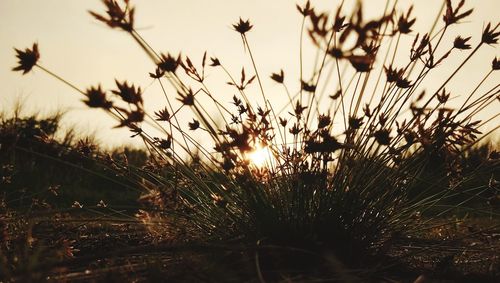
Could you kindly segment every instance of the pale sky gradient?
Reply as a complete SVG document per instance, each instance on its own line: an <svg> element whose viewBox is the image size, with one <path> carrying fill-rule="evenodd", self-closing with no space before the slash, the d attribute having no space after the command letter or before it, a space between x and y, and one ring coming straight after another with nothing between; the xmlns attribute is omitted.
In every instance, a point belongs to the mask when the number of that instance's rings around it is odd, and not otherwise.
<svg viewBox="0 0 500 283"><path fill-rule="evenodd" d="M80 101L81 97L71 89L38 70L25 76L10 71L16 63L13 47L22 48L31 47L33 42L38 42L41 54L41 64L83 89L101 82L105 89L114 88L114 78L129 80L146 89L144 96L147 110L159 110L165 104L158 86L152 85L148 73L154 70L154 65L131 38L125 33L110 29L90 16L87 10L104 11L100 0L0 0L0 76L2 84L2 93L0 97L0 108L8 109L19 96L25 96L28 108L49 110L63 107L70 110L66 120L68 124L77 123L81 129L100 129L98 136L104 140L114 144L128 142L128 131L118 130L108 130L116 123L98 110L90 110ZM230 26L240 18L249 18L254 27L248 35L265 88L272 101L283 102L286 97L281 88L269 79L270 74L284 68L286 79L292 89L298 87L298 66L300 17L295 7L295 1L285 0L133 0L136 10L136 27L146 40L159 52L182 53L191 57L195 64L199 64L204 51L208 51L208 56L217 56L238 79L242 65L251 73L250 62L242 47L241 38ZM472 43L477 44L484 25L488 22L497 23L499 19L500 0L476 0L467 2L466 7L474 7L475 11L468 21L449 30L449 39L459 34L473 37ZM456 95L467 93L489 70L492 59L500 55L497 47L488 47L482 49L451 84L450 89ZM417 0L414 12L418 19L415 31L428 30L442 2L437 0ZM230 101L235 91L224 84L227 80L218 70L208 69L209 85L222 101ZM381 14L386 1L380 0L369 0L365 6L367 17ZM333 10L341 1L315 0L311 3L320 10ZM432 93L432 84L439 85L450 70L442 67L428 82ZM483 89L493 86L500 81L500 72L495 72ZM445 64L451 67L457 66L468 53L464 53ZM305 58L311 58L315 54L312 48L305 48ZM414 33L402 40L403 47L412 41ZM406 9L411 1L400 1L402 10ZM498 104L490 110L489 115L498 111ZM254 87L255 97L260 98L259 90ZM407 47L400 58L407 58ZM498 125L498 118L492 125Z"/></svg>

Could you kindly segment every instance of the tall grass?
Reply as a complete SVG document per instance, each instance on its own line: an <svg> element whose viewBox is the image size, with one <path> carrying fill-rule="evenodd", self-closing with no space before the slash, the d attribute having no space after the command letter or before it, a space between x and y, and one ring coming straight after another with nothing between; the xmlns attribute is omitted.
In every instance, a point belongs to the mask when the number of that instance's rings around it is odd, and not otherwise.
<svg viewBox="0 0 500 283"><path fill-rule="evenodd" d="M219 58L208 58L206 52L198 67L189 57L158 52L143 39L134 24L134 8L129 1L104 0L105 13L89 12L94 18L112 28L128 33L157 66L149 75L164 91L166 105L153 114L145 111L141 87L116 79L116 88L108 91L97 85L82 90L38 63L40 55L37 44L25 50L16 49L20 64L13 70L26 73L37 67L82 94L83 102L89 107L102 109L118 122L117 127L126 127L143 140L156 164L140 174L150 186L145 198L161 209L173 200L177 211L186 221L182 221L199 241L249 245L258 248L284 246L317 254L328 253L326 259L333 266L363 267L386 253L395 237L421 231L430 219L440 216L489 189L487 184L465 188L469 176L463 176L461 160L464 152L496 129L484 134L479 130L483 125L496 122L497 114L485 121L479 121L474 117L499 101L498 85L486 90L481 87L500 67L496 57L484 76L456 109L449 106L451 94L446 90L460 72L466 72L467 62L481 50L496 45L500 34L497 24L488 24L471 37L458 35L453 42L444 41L451 28L465 20L472 12L463 2L445 1L435 26L425 34L411 32L416 19L409 11L398 11L397 4L388 1L383 14L369 21L364 17L361 3L350 13L340 4L334 15L316 11L309 2L297 7L302 23L301 35L308 35L318 50L312 76L306 76L303 67L303 39L300 50L300 89L290 91L283 70L269 77L282 86L289 103L286 109L272 107L262 81L268 77L260 73L249 35L253 27L249 20L240 19L232 27L241 37L244 49L252 64L251 71L244 69L237 75L231 73ZM236 93L231 104L219 100L206 83L206 71L211 68L224 73ZM460 52L468 56L428 94L422 88L428 78ZM445 205L446 200L464 193L470 196L457 205ZM193 120L188 122L178 118L184 108L192 110ZM438 167L447 173L429 180L429 172ZM263 280L260 257L257 251L255 258L259 279ZM414 37L411 46L402 46L399 40L404 37ZM247 90L250 84L258 84L257 94ZM415 221L419 213L425 213L427 220ZM213 102L214 113L210 113L206 100ZM405 60L395 60L399 54L410 54ZM264 162L258 162L252 157L257 153ZM352 276L336 269L338 276ZM261 104L252 103L256 97L263 99ZM492 156L492 162L498 165L498 157Z"/></svg>

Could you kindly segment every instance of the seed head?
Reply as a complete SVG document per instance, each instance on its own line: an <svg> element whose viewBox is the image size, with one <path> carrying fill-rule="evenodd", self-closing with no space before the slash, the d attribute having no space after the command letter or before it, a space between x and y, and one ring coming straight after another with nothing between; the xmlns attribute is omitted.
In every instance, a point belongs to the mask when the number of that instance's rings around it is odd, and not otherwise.
<svg viewBox="0 0 500 283"><path fill-rule="evenodd" d="M214 57L211 57L210 59L211 61L210 66L214 67L216 66L220 66L221 64L218 58Z"/></svg>
<svg viewBox="0 0 500 283"><path fill-rule="evenodd" d="M410 19L410 15L413 9L413 6L411 6L408 11L406 15L403 15L399 17L398 24L398 31L402 33L403 34L407 34L411 32L412 32L411 28L414 24L416 22L416 18Z"/></svg>
<svg viewBox="0 0 500 283"><path fill-rule="evenodd" d="M232 102L235 106L239 107L238 106L242 105L242 100L235 95L233 95L233 102Z"/></svg>
<svg viewBox="0 0 500 283"><path fill-rule="evenodd" d="M396 85L397 87L405 89L410 87L412 86L411 81L406 78L405 78L402 77L397 80Z"/></svg>
<svg viewBox="0 0 500 283"><path fill-rule="evenodd" d="M390 131L386 129L382 129L377 131L373 134L373 135L375 139L379 144L384 145L389 145L392 138L390 136Z"/></svg>
<svg viewBox="0 0 500 283"><path fill-rule="evenodd" d="M158 68L166 72L170 72L174 73L176 70L179 64L180 60L180 55L176 58L175 58L168 53L167 55L163 54L161 54L161 61L162 62L158 63Z"/></svg>
<svg viewBox="0 0 500 283"><path fill-rule="evenodd" d="M381 113L383 114L380 114L378 118L379 118L379 122L382 127L384 127L388 119L388 115Z"/></svg>
<svg viewBox="0 0 500 283"><path fill-rule="evenodd" d="M118 4L116 0L101 0L107 9L106 13L107 17L91 11L88 12L99 21L103 22L112 28L120 28L125 31L129 32L133 31L134 21L134 15L135 9L129 6L129 0L124 0L125 4L123 8Z"/></svg>
<svg viewBox="0 0 500 283"><path fill-rule="evenodd" d="M349 26L349 24L344 22L346 18L345 16L341 16L340 12L342 7L340 6L337 10L333 26L333 30L337 31L335 32L340 32L345 28Z"/></svg>
<svg viewBox="0 0 500 283"><path fill-rule="evenodd" d="M289 130L290 134L294 135L294 136L299 134L303 129L296 123L294 123L294 124Z"/></svg>
<svg viewBox="0 0 500 283"><path fill-rule="evenodd" d="M373 114L370 109L369 106L369 104L365 104L365 107L364 105L363 111L366 117L371 118Z"/></svg>
<svg viewBox="0 0 500 283"><path fill-rule="evenodd" d="M134 137L141 134L143 132L142 131L139 126L138 126L134 123L139 123L143 121L144 119L145 114L143 110L144 109L139 108L137 109L126 113L127 117L121 120L119 125L115 126L117 128L128 126L131 131L135 133L132 137Z"/></svg>
<svg viewBox="0 0 500 283"><path fill-rule="evenodd" d="M158 138L154 138L155 142L156 145L160 148L164 150L166 150L170 148L172 144L172 138L170 137L166 138L168 139Z"/></svg>
<svg viewBox="0 0 500 283"><path fill-rule="evenodd" d="M394 68L393 70L392 66L386 67L384 65L384 69L387 77L387 82L389 82L389 83L397 81L400 75L397 69L398 68Z"/></svg>
<svg viewBox="0 0 500 283"><path fill-rule="evenodd" d="M188 123L189 129L193 131L198 129L200 126L200 122L194 119L193 120L193 121Z"/></svg>
<svg viewBox="0 0 500 283"><path fill-rule="evenodd" d="M118 90L113 90L112 93L119 95L122 99L125 102L137 105L142 105L143 101L142 96L142 92L140 87L135 87L132 83L129 87L128 82L124 81L125 82L121 83L117 80L115 80Z"/></svg>
<svg viewBox="0 0 500 283"><path fill-rule="evenodd" d="M444 88L441 94L437 94L437 98L440 103L442 104L447 102L451 94L452 93L446 93L446 91Z"/></svg>
<svg viewBox="0 0 500 283"><path fill-rule="evenodd" d="M286 119L279 117L279 122L282 127L285 128L288 122Z"/></svg>
<svg viewBox="0 0 500 283"><path fill-rule="evenodd" d="M138 109L138 110L133 111L128 114L126 121L127 122L126 125L128 125L131 123L135 123L142 122L144 119L145 114L143 110L142 109Z"/></svg>
<svg viewBox="0 0 500 283"><path fill-rule="evenodd" d="M313 11L313 9L310 4L310 1L308 0L304 6L305 7L301 7L298 5L296 5L297 8L300 13L305 17L310 16Z"/></svg>
<svg viewBox="0 0 500 283"><path fill-rule="evenodd" d="M371 66L375 59L375 57L371 55L365 55L361 56L357 55L352 55L348 57L348 58L351 64L356 70L358 72L367 72L371 70Z"/></svg>
<svg viewBox="0 0 500 283"><path fill-rule="evenodd" d="M429 36L430 35L426 34L420 39L420 43L417 45L420 36L421 35L417 34L413 42L410 52L410 60L413 61L417 60L419 58L429 52L429 50L425 48L428 46L429 40Z"/></svg>
<svg viewBox="0 0 500 283"><path fill-rule="evenodd" d="M363 120L363 117L358 118L354 117L349 117L349 125L350 129L358 129L365 123L361 120Z"/></svg>
<svg viewBox="0 0 500 283"><path fill-rule="evenodd" d="M499 25L498 23L492 30L491 27L491 23L488 23L488 24L483 32L482 37L482 43L484 43L492 45L497 43L498 42L498 38L500 34L500 32L495 32L497 29Z"/></svg>
<svg viewBox="0 0 500 283"><path fill-rule="evenodd" d="M362 50L364 51L366 55L375 56L376 56L376 52L377 52L380 46L381 45L377 45L375 41L371 41L369 44L365 43L362 43L361 46Z"/></svg>
<svg viewBox="0 0 500 283"><path fill-rule="evenodd" d="M166 71L163 71L160 67L156 67L155 72L156 73L149 73L150 77L154 79L158 79L164 76L165 72Z"/></svg>
<svg viewBox="0 0 500 283"><path fill-rule="evenodd" d="M330 125L331 121L332 121L330 116L326 115L319 115L318 120L318 129L321 129L326 127Z"/></svg>
<svg viewBox="0 0 500 283"><path fill-rule="evenodd" d="M253 26L250 24L249 20L244 21L240 18L238 23L234 24L233 25L234 30L238 32L242 35L243 35L250 30Z"/></svg>
<svg viewBox="0 0 500 283"><path fill-rule="evenodd" d="M304 106L300 104L299 100L298 99L294 108L294 113L297 118L300 118L301 117L304 110L307 109L307 106Z"/></svg>
<svg viewBox="0 0 500 283"><path fill-rule="evenodd" d="M330 135L326 135L324 136L323 137L323 141L319 142L312 139L309 140L305 142L304 152L308 153L332 153L344 147L343 146L343 145L336 140L335 138Z"/></svg>
<svg viewBox="0 0 500 283"><path fill-rule="evenodd" d="M307 82L303 81L302 80L301 85L303 90L307 92L315 92L316 88L316 85L312 84L308 84Z"/></svg>
<svg viewBox="0 0 500 283"><path fill-rule="evenodd" d="M500 68L500 60L499 60L495 57L492 62L492 69L495 70L499 70Z"/></svg>
<svg viewBox="0 0 500 283"><path fill-rule="evenodd" d="M83 100L84 103L88 106L92 108L101 108L108 109L112 107L112 102L108 101L106 97L106 93L102 90L100 85L97 87L90 87L86 92L87 100Z"/></svg>
<svg viewBox="0 0 500 283"><path fill-rule="evenodd" d="M342 58L343 56L343 54L342 50L336 47L333 47L328 50L328 54L335 58Z"/></svg>
<svg viewBox="0 0 500 283"><path fill-rule="evenodd" d="M13 68L12 70L15 71L23 71L23 75L27 73L36 65L38 60L39 60L40 56L38 49L38 44L34 42L32 49L26 48L25 51L20 50L15 48L16 54L17 52L16 57L19 59L18 66Z"/></svg>
<svg viewBox="0 0 500 283"><path fill-rule="evenodd" d="M393 70L392 66L386 67L384 66L387 78L387 82L391 83L392 82L396 82L396 86L400 88L409 88L411 85L411 81L406 78L403 76L405 71L404 68L399 69L395 68Z"/></svg>
<svg viewBox="0 0 500 283"><path fill-rule="evenodd" d="M473 10L474 9L470 9L460 14L459 13L460 9L462 8L465 3L465 0L461 0L458 5L456 9L453 9L452 5L451 4L451 0L446 0L446 11L444 17L443 15L443 19L447 27L448 26L456 23L460 20L472 14Z"/></svg>
<svg viewBox="0 0 500 283"><path fill-rule="evenodd" d="M195 97L191 89L190 88L187 92L187 93L184 94L180 92L177 93L181 96L177 100L181 101L184 105L190 106L194 106L194 101Z"/></svg>
<svg viewBox="0 0 500 283"><path fill-rule="evenodd" d="M329 97L334 100L338 99L342 94L342 90L340 89L336 91L335 94L330 95Z"/></svg>
<svg viewBox="0 0 500 283"><path fill-rule="evenodd" d="M220 165L223 170L224 168L224 171L228 172L234 168L235 168L235 164L234 163L231 159L226 157L221 163Z"/></svg>
<svg viewBox="0 0 500 283"><path fill-rule="evenodd" d="M470 37L462 38L461 36L457 36L454 41L454 48L460 49L463 50L471 49L471 45L466 43L472 38Z"/></svg>
<svg viewBox="0 0 500 283"><path fill-rule="evenodd" d="M77 151L85 156L89 156L97 149L97 145L95 144L88 138L88 137L84 139L80 139L77 144Z"/></svg>
<svg viewBox="0 0 500 283"><path fill-rule="evenodd" d="M156 120L159 121L169 121L170 119L170 113L168 111L166 107L163 109L153 113L156 115Z"/></svg>
<svg viewBox="0 0 500 283"><path fill-rule="evenodd" d="M274 73L271 75L271 79L277 82L278 83L282 84L284 81L284 72L282 69L278 75L278 73Z"/></svg>

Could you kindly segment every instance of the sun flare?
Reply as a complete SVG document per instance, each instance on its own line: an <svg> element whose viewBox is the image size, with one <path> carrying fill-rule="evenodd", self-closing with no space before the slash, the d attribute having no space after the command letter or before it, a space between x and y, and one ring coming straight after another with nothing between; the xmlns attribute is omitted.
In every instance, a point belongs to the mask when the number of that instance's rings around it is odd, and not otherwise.
<svg viewBox="0 0 500 283"><path fill-rule="evenodd" d="M272 154L268 147L266 146L262 146L258 145L254 150L249 153L247 157L254 165L258 167L262 167L266 165L267 164L269 164L272 159Z"/></svg>

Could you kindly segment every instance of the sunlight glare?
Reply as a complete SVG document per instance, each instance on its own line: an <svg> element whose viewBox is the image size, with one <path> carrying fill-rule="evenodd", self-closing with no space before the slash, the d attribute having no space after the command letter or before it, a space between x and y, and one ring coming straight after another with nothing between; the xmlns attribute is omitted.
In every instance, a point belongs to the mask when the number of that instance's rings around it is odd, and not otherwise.
<svg viewBox="0 0 500 283"><path fill-rule="evenodd" d="M257 146L253 151L248 154L248 158L252 163L258 167L262 167L268 163L269 163L271 158L272 158L272 155L268 147Z"/></svg>

